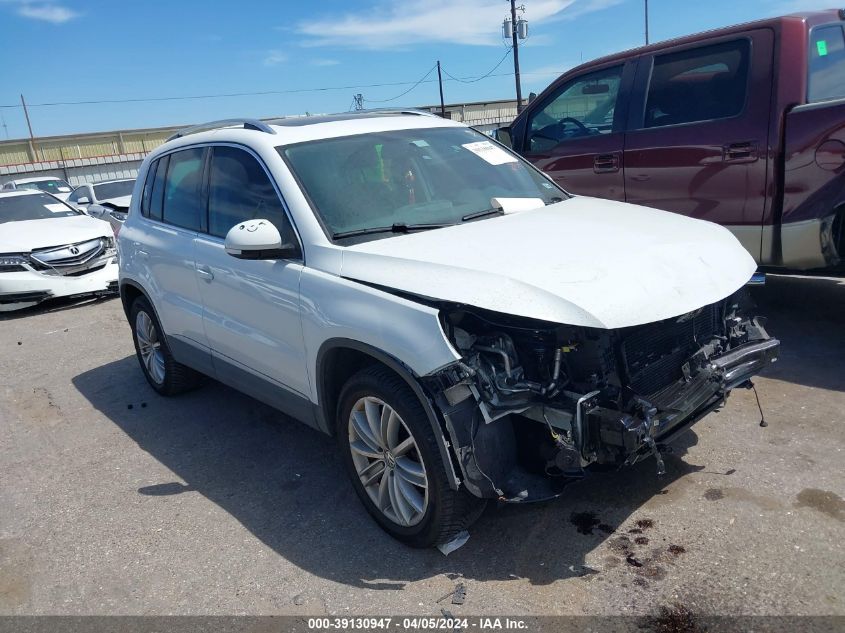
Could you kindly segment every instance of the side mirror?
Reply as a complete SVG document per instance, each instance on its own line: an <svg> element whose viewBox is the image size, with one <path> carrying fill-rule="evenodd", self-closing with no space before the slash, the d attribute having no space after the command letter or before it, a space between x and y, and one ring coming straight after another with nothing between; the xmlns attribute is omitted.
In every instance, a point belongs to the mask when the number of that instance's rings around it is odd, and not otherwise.
<svg viewBox="0 0 845 633"><path fill-rule="evenodd" d="M91 202L89 198L84 196L78 199L77 202L78 205L87 205Z"/></svg>
<svg viewBox="0 0 845 633"><path fill-rule="evenodd" d="M508 126L499 128L494 132L494 136L496 140L505 145L512 148L511 128Z"/></svg>
<svg viewBox="0 0 845 633"><path fill-rule="evenodd" d="M227 234L224 243L225 251L230 255L237 258L258 260L265 259L290 259L299 255L299 249L295 244L283 243L279 231L269 220L261 219L255 219L240 223L231 228Z"/></svg>

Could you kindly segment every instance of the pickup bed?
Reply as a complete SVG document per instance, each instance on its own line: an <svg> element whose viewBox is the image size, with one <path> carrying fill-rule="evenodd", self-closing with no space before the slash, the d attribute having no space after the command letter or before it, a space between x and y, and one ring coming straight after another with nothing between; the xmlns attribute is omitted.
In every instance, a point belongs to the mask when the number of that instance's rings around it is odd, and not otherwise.
<svg viewBox="0 0 845 633"><path fill-rule="evenodd" d="M829 10L787 16L721 29L623 52L584 64L564 74L528 105L509 127L498 130L498 137L571 192L641 204L719 223L729 228L762 268L797 270L837 268L845 252L845 48L845 10Z"/></svg>

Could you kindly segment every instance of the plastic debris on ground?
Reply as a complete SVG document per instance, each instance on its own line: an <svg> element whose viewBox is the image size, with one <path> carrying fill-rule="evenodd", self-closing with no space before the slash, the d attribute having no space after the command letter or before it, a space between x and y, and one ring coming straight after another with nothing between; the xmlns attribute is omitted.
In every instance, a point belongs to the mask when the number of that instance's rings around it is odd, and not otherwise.
<svg viewBox="0 0 845 633"><path fill-rule="evenodd" d="M447 556L452 552L456 550L465 544L469 538L469 533L465 530L456 535L452 540L445 543L438 544L437 547L445 557Z"/></svg>

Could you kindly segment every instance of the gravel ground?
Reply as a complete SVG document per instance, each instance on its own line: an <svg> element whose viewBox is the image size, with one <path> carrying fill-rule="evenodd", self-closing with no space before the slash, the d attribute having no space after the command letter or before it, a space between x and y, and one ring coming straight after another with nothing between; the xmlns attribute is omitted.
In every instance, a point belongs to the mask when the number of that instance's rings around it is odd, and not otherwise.
<svg viewBox="0 0 845 633"><path fill-rule="evenodd" d="M845 280L770 276L767 286L753 290L771 333L783 340L781 360L756 382L769 427L761 429L753 391L735 391L726 407L696 425L666 458L668 474L658 478L651 460L619 473L598 475L574 485L556 502L520 507L489 506L465 546L445 558L438 550L413 551L391 540L368 518L342 471L331 440L216 382L179 398L161 399L146 384L135 359L128 328L118 300L47 306L6 317L0 325L0 614L438 614L445 605L456 615L648 614L663 605L680 604L700 614L845 614L845 425ZM436 602L460 582L467 587L466 603Z"/></svg>

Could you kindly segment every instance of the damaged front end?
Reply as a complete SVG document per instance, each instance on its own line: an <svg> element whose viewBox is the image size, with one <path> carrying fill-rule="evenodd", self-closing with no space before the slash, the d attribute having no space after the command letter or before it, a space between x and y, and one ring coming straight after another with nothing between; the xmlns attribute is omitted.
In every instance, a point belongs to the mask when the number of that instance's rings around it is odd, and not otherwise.
<svg viewBox="0 0 845 633"><path fill-rule="evenodd" d="M750 384L750 378L776 359L780 342L767 334L760 319L744 315L740 294L678 317L639 326L608 330L554 324L453 305L442 308L443 328L463 359L424 380L440 411L465 485L476 496L519 502L548 498L559 494L564 484L594 468L627 466L653 454L662 473L661 448L712 410L720 406L734 387Z"/></svg>

